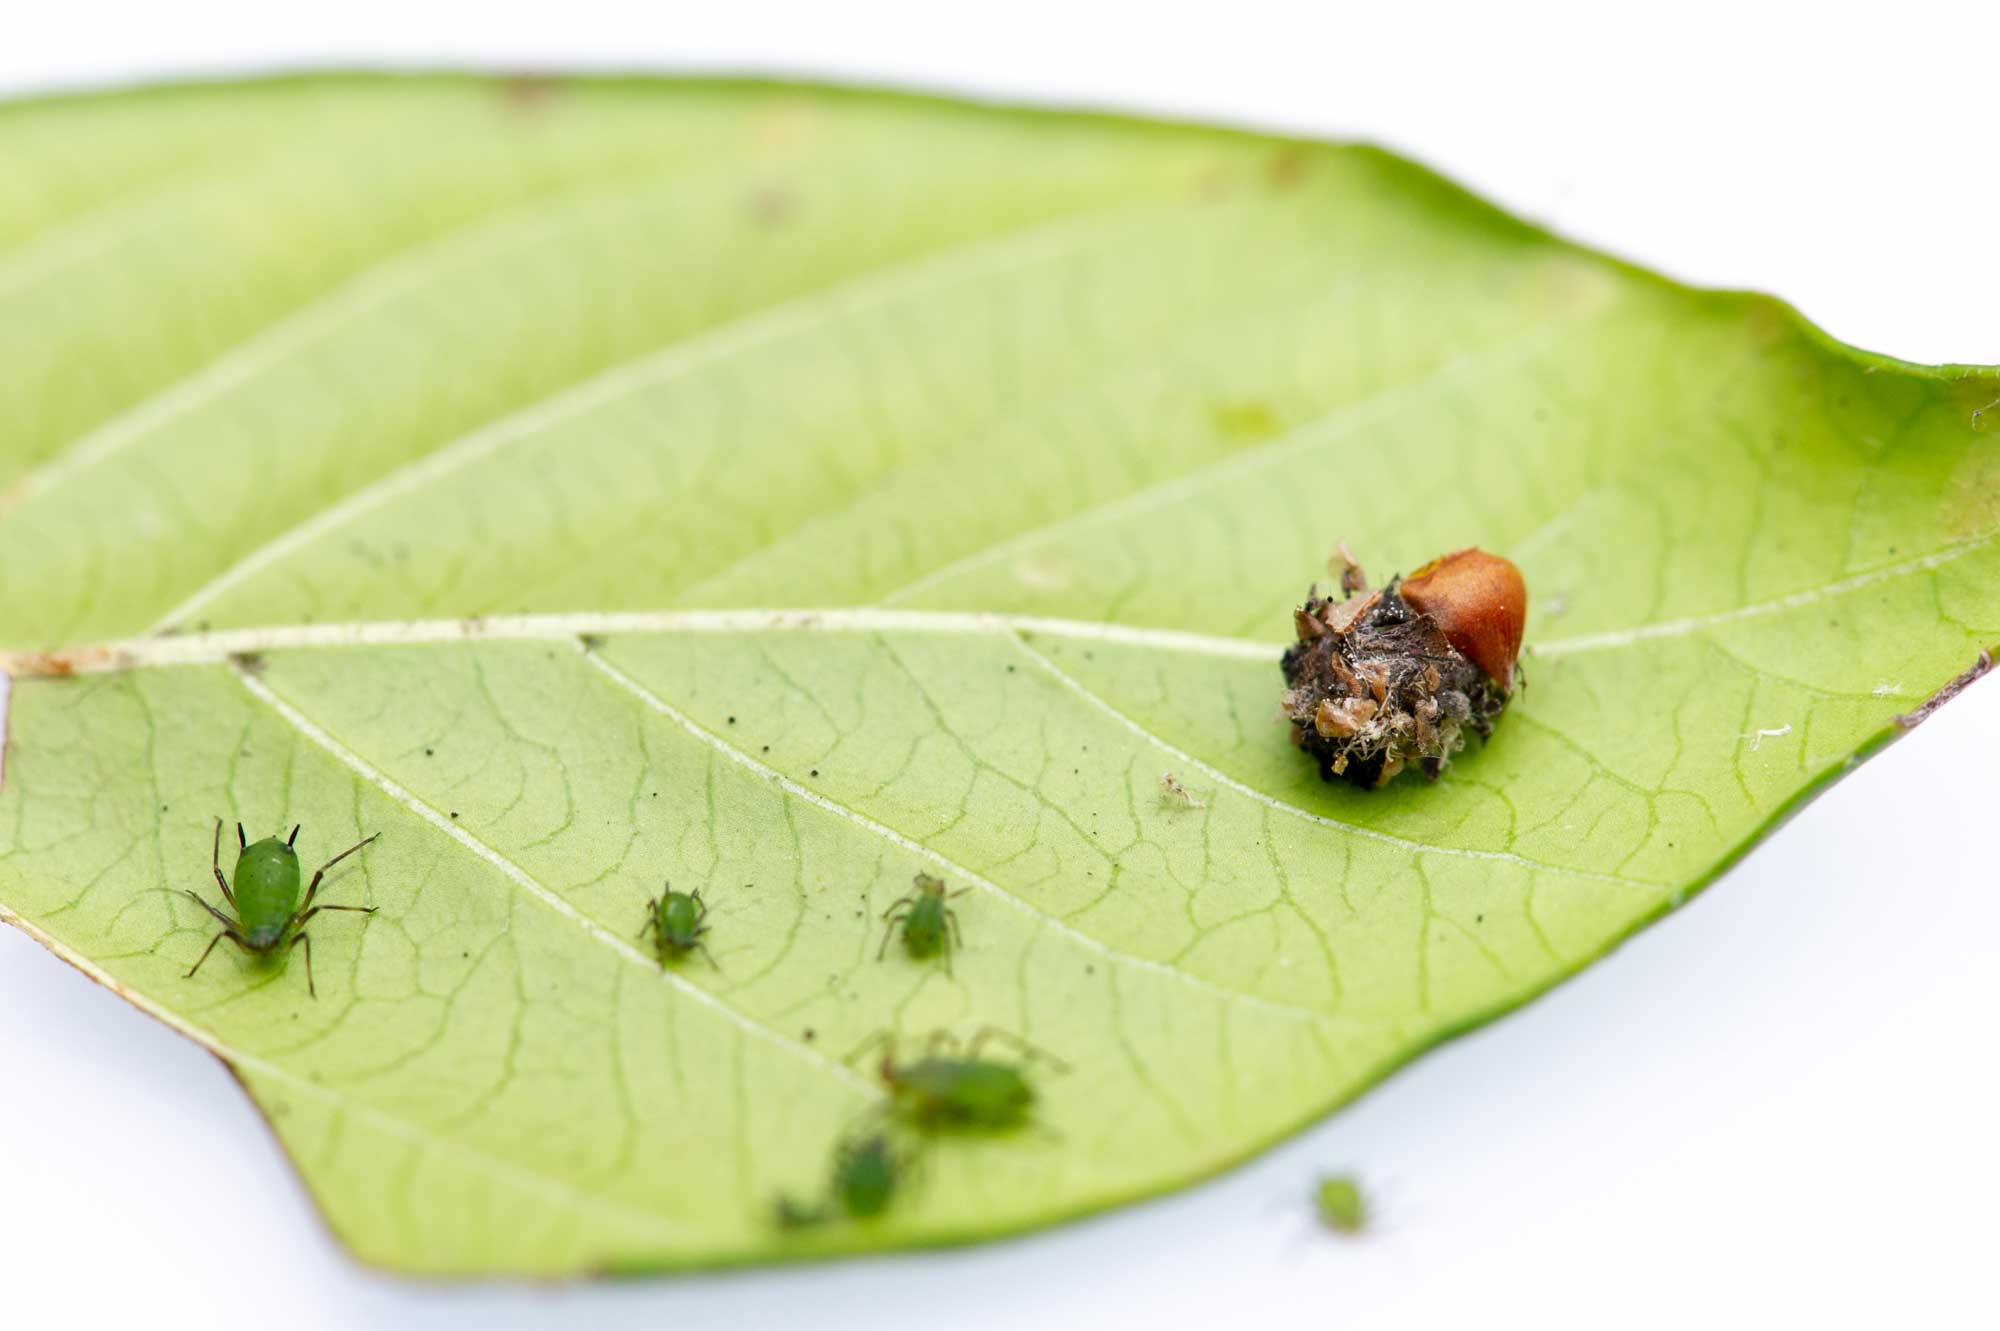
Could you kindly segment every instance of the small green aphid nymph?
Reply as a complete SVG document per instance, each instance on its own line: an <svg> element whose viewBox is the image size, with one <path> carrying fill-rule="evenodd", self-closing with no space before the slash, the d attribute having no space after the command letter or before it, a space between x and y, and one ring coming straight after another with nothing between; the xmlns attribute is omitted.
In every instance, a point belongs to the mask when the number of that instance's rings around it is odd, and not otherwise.
<svg viewBox="0 0 2000 1331"><path fill-rule="evenodd" d="M310 940L303 926L320 911L375 912L374 906L314 905L314 900L326 871L378 838L379 833L368 836L319 867L300 900L301 869L293 844L301 828L296 825L285 840L272 836L250 845L239 822L239 857L231 881L224 878L219 866L219 848L222 820L217 820L212 848L212 869L224 897L237 916L233 919L191 890L187 894L224 925L186 974L191 978L225 937L253 956L268 957L303 946L310 994L315 995Z"/></svg>
<svg viewBox="0 0 2000 1331"><path fill-rule="evenodd" d="M908 1162L906 1156L895 1148L886 1133L876 1132L863 1137L842 1142L836 1152L831 1191L834 1204L851 1219L871 1219L885 1211L895 1195Z"/></svg>
<svg viewBox="0 0 2000 1331"><path fill-rule="evenodd" d="M710 930L705 923L707 910L698 889L691 893L673 891L669 883L662 896L646 902L647 920L639 936L652 935L656 951L663 966L686 955L690 951L699 949L713 967L714 958L701 939Z"/></svg>
<svg viewBox="0 0 2000 1331"><path fill-rule="evenodd" d="M1028 1121L1037 1096L1025 1069L1029 1061L1041 1061L1060 1073L1068 1067L1055 1057L1006 1032L988 1026L977 1032L960 1053L953 1051L954 1040L947 1032L936 1032L926 1044L924 1055L910 1062L897 1061L894 1034L886 1032L864 1043L849 1056L850 1061L879 1044L884 1050L877 1072L889 1093L888 1111L917 1130L995 1133L1013 1130ZM1012 1045L1023 1055L1019 1063L980 1057L981 1047L994 1038Z"/></svg>
<svg viewBox="0 0 2000 1331"><path fill-rule="evenodd" d="M811 1227L842 1215L851 1220L873 1220L889 1207L912 1163L911 1151L897 1146L886 1131L879 1130L845 1139L836 1146L827 1200L816 1204L802 1203L789 1196L779 1196L774 1207L774 1218L779 1228L795 1230Z"/></svg>
<svg viewBox="0 0 2000 1331"><path fill-rule="evenodd" d="M1349 1175L1324 1176L1316 1185L1313 1197L1316 1216L1323 1227L1331 1232L1350 1236L1360 1234L1368 1224L1368 1212L1366 1202L1357 1182Z"/></svg>
<svg viewBox="0 0 2000 1331"><path fill-rule="evenodd" d="M914 890L891 905L884 914L887 924L882 944L878 951L878 961L885 957L887 947L900 928L905 950L912 959L922 960L941 955L947 975L951 973L951 949L964 946L955 911L945 904L948 898L961 895L970 889L963 888L947 894L943 880L921 872L914 876Z"/></svg>

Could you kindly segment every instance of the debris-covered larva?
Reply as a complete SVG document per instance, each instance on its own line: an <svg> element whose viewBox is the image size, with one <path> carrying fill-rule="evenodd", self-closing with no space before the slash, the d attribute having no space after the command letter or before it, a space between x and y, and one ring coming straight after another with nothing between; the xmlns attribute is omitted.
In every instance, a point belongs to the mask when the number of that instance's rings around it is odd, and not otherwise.
<svg viewBox="0 0 2000 1331"><path fill-rule="evenodd" d="M1282 701L1295 743L1318 760L1323 778L1341 777L1365 788L1380 787L1411 765L1435 780L1470 730L1485 738L1512 696L1525 619L1526 585L1511 561L1473 548L1452 552L1374 591L1343 544L1338 561L1342 596L1320 597L1315 589L1294 616L1297 641L1282 657L1287 690Z"/></svg>

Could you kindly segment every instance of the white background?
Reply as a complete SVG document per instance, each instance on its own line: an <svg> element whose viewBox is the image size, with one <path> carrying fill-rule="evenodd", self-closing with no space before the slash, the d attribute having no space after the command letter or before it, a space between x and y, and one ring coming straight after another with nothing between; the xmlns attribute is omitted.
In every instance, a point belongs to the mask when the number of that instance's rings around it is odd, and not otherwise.
<svg viewBox="0 0 2000 1331"><path fill-rule="evenodd" d="M966 1251L709 1277L546 1289L407 1284L358 1268L331 1243L255 1114L216 1061L79 977L18 933L0 928L0 1324L463 1327L986 1326L1995 1325L2000 1151L1993 1023L2000 1010L2000 877L1992 847L2000 686L1988 682L1834 789L1695 903L1548 998L1423 1060L1336 1118L1209 1186L1038 1236ZM1991 3L1869 5L1865 22L1842 23L1835 6L1516 4L1407 6L1414 17L1235 1L1176 22L1164 7L1071 4L541 5L533 12L347 1L330 5L10 6L0 47L0 95L153 76L299 65L480 63L789 71L1244 122L1384 142L1567 234L1696 282L1776 290L1839 337L1909 359L2000 363L2000 17ZM1383 1212L1371 1238L1343 1242L1310 1230L1303 1196L1316 1171L1357 1170Z"/></svg>

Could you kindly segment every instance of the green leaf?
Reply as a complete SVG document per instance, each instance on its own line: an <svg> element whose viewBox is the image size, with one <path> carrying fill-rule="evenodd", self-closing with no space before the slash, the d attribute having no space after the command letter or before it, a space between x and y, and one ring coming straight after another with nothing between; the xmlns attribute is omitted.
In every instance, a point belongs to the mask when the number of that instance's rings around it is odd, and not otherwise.
<svg viewBox="0 0 2000 1331"><path fill-rule="evenodd" d="M1534 996L1682 899L2000 637L2000 374L1907 366L1837 346L1769 298L1686 290L1549 238L1381 151L1177 126L746 82L315 78L23 103L0 120L0 647L12 682L0 814L0 914L226 1060L267 1115L335 1231L365 1259L405 1271L561 1273L728 1263L979 1238L1043 1224L1200 1179L1330 1111L1421 1050ZM1444 775L1370 794L1321 783L1273 718L1291 612L1341 536L1379 576L1469 543L1514 557L1532 588L1527 689L1493 738ZM880 1098L872 1071L843 1057L879 1030L968 1032L991 1022L1060 1055L1070 1073L1039 1072L1038 1130L940 1141L881 1221L783 1234L770 1203L822 1188L834 1145ZM264 835L297 822L309 866L371 831L383 839L330 874L325 900L380 908L315 920L316 1002L298 961L263 967L226 948L186 979L213 926L196 904L217 817ZM953 970L878 953L882 913L923 870L964 889ZM712 953L663 970L635 935L664 880L705 895ZM1161 798L1171 771L1201 806Z"/></svg>

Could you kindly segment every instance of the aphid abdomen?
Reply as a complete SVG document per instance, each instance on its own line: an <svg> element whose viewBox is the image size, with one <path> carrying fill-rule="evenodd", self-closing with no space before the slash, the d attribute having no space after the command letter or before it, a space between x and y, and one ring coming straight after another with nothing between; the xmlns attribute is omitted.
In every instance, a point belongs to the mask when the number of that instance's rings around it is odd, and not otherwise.
<svg viewBox="0 0 2000 1331"><path fill-rule="evenodd" d="M922 959L936 955L944 945L946 925L944 899L942 894L920 893L911 908L903 929L905 948L912 958Z"/></svg>
<svg viewBox="0 0 2000 1331"><path fill-rule="evenodd" d="M898 1163L886 1137L878 1134L842 1149L836 1164L833 1191L842 1210L851 1218L864 1219L879 1215L886 1209L897 1188Z"/></svg>
<svg viewBox="0 0 2000 1331"><path fill-rule="evenodd" d="M687 948L694 946L699 922L698 908L690 895L670 892L663 898L660 910L660 928L662 936L674 947Z"/></svg>
<svg viewBox="0 0 2000 1331"><path fill-rule="evenodd" d="M1007 1064L982 1060L937 1057L924 1059L898 1070L894 1088L907 1116L922 1127L1002 1132L1025 1121L1033 1104L1034 1092L1019 1069Z"/></svg>
<svg viewBox="0 0 2000 1331"><path fill-rule="evenodd" d="M268 950L280 941L299 903L301 884L299 861L293 848L274 836L255 843L243 850L234 869L232 885L242 931L249 946L256 950Z"/></svg>

